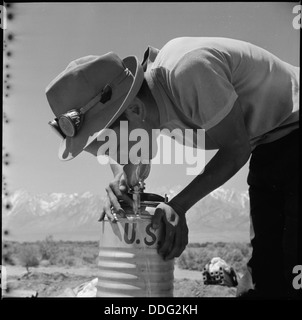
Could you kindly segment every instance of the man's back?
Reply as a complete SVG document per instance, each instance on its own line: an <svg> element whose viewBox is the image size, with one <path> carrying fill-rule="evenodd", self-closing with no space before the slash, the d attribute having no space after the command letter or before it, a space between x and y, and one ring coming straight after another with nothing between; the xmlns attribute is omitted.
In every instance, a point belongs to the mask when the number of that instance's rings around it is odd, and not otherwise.
<svg viewBox="0 0 302 320"><path fill-rule="evenodd" d="M175 106L181 110L198 125L206 129L211 128L225 117L231 109L236 99L239 100L244 116L252 147L259 144L273 141L287 134L298 127L299 93L299 68L288 64L264 49L244 41L225 38L199 37L185 37L174 39L168 42L158 53L152 64L148 66L148 71L155 82L159 81Z"/></svg>

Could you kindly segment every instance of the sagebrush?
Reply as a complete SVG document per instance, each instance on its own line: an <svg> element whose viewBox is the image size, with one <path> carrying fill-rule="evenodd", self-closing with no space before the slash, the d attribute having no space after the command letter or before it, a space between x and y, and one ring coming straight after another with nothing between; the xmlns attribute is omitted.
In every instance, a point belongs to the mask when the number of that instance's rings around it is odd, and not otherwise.
<svg viewBox="0 0 302 320"><path fill-rule="evenodd" d="M99 248L99 243L91 241L82 242L68 241L56 241L49 235L45 240L32 243L25 242L21 243L17 242L6 242L6 246L9 248L10 258L6 264L14 264L36 266L42 261L44 266L47 260L47 265L68 266L96 266ZM215 243L208 242L204 243L190 243L180 257L176 259L177 266L182 269L196 270L201 271L208 262L214 257L220 257L230 265L238 272L243 272L247 262L251 255L251 246L247 243L239 243L235 242L229 243L219 242Z"/></svg>

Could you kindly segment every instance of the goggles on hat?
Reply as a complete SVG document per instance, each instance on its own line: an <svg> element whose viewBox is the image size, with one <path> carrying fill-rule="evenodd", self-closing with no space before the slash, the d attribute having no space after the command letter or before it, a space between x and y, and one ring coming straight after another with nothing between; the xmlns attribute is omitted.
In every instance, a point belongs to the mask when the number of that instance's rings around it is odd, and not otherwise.
<svg viewBox="0 0 302 320"><path fill-rule="evenodd" d="M113 89L130 74L131 74L130 70L126 68L111 84L107 84L99 94L91 100L85 106L78 109L72 109L54 119L54 120L48 122L52 129L61 137L65 139L67 137L75 137L83 123L84 119L84 114L89 110L95 106L99 102L104 104L111 99Z"/></svg>

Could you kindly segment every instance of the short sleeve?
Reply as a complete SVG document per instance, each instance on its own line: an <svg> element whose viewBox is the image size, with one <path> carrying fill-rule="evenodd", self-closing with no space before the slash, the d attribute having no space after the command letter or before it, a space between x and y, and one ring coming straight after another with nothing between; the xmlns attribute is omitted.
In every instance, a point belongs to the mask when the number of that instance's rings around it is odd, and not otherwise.
<svg viewBox="0 0 302 320"><path fill-rule="evenodd" d="M213 127L217 124L229 113L238 97L231 82L232 79L231 68L220 52L204 49L195 50L186 54L182 58L169 73L169 78L168 82L173 96L173 100L186 116L193 120L196 124L200 125L203 129L207 130Z"/></svg>

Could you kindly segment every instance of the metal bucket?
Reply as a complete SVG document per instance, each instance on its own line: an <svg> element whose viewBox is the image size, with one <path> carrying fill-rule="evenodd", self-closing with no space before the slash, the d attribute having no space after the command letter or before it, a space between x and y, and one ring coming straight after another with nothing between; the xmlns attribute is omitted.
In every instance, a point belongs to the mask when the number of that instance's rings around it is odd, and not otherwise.
<svg viewBox="0 0 302 320"><path fill-rule="evenodd" d="M148 203L142 203L144 209L139 216L131 215L127 214L127 218L121 218L115 223L105 220L101 222L101 231L100 248L98 260L98 264L100 271L98 278L97 293L98 297L173 297L174 268L174 260L164 261L162 257L157 253L157 247L163 236L163 226L156 230L151 228L151 218L155 208L148 207Z"/></svg>

